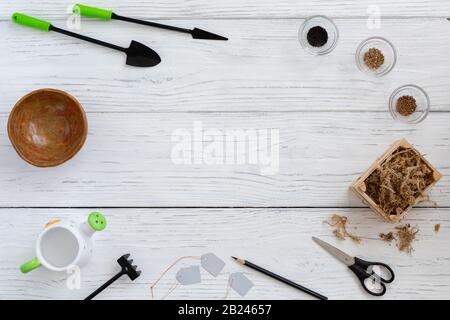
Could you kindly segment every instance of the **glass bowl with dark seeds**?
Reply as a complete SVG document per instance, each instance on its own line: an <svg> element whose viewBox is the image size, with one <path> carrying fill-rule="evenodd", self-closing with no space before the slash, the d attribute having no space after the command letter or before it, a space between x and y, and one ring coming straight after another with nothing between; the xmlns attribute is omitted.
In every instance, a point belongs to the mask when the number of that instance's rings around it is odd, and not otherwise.
<svg viewBox="0 0 450 320"><path fill-rule="evenodd" d="M339 37L338 29L334 22L329 18L325 16L314 16L307 19L300 27L298 36L300 44L308 52L314 55L324 55L330 53L336 47Z"/></svg>

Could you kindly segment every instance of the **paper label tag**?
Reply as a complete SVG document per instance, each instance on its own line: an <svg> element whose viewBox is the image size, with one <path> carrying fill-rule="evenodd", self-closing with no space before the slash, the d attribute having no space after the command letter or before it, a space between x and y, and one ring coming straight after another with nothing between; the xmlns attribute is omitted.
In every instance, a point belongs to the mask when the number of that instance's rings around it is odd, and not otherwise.
<svg viewBox="0 0 450 320"><path fill-rule="evenodd" d="M231 288L235 291L242 297L244 297L250 290L254 285L242 272L238 272L230 275L229 280L229 284Z"/></svg>
<svg viewBox="0 0 450 320"><path fill-rule="evenodd" d="M221 273L225 266L225 262L219 258L219 257L212 253L208 253L201 256L201 264L203 268L213 276L216 277Z"/></svg>
<svg viewBox="0 0 450 320"><path fill-rule="evenodd" d="M189 266L191 267L186 267L179 270L176 275L176 279L180 285L189 285L201 283L200 267L198 266Z"/></svg>

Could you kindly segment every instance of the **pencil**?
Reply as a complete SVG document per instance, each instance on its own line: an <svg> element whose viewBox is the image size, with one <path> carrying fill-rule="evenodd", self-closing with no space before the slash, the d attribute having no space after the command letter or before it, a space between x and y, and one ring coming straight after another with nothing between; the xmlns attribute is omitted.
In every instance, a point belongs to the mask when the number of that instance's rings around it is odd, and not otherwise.
<svg viewBox="0 0 450 320"><path fill-rule="evenodd" d="M265 269L254 264L246 260L232 256L233 260L234 259L241 264L260 272L279 281L304 292L321 300L328 300L328 298L320 294L302 286L292 281L285 278Z"/></svg>

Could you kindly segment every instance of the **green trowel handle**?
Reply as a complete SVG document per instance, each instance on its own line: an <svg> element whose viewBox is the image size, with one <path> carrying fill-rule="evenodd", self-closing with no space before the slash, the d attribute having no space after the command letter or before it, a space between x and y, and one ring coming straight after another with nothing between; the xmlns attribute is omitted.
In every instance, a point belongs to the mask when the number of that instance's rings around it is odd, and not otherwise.
<svg viewBox="0 0 450 320"><path fill-rule="evenodd" d="M41 266L41 264L37 258L34 258L29 261L23 264L20 268L21 272L23 273L27 273Z"/></svg>
<svg viewBox="0 0 450 320"><path fill-rule="evenodd" d="M110 10L92 7L80 4L75 4L73 8L73 12L85 17L97 18L105 20L111 20L113 12Z"/></svg>
<svg viewBox="0 0 450 320"><path fill-rule="evenodd" d="M42 20L20 13L15 13L12 15L12 19L15 23L33 28L43 31L48 32L50 31L51 23L50 23L46 21Z"/></svg>

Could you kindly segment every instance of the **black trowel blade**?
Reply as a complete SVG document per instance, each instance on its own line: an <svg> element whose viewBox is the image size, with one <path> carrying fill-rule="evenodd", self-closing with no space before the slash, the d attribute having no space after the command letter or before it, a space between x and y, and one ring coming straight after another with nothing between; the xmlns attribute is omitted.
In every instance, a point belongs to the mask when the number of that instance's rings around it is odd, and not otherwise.
<svg viewBox="0 0 450 320"><path fill-rule="evenodd" d="M133 66L140 67L152 67L157 65L161 62L161 58L155 51L148 47L138 42L133 40L130 45L126 51L127 57L126 64Z"/></svg>
<svg viewBox="0 0 450 320"><path fill-rule="evenodd" d="M194 28L191 33L192 37L195 39L214 40L222 40L226 41L229 39L207 31L201 30L203 29Z"/></svg>

